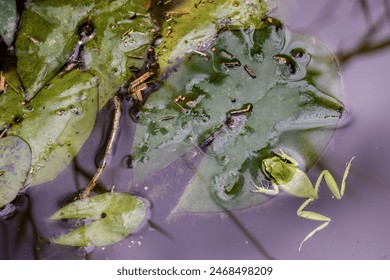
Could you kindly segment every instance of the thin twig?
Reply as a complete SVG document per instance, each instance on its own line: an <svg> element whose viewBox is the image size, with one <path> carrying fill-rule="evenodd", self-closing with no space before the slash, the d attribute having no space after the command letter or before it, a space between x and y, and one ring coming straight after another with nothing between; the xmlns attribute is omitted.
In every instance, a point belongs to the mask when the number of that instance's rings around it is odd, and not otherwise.
<svg viewBox="0 0 390 280"><path fill-rule="evenodd" d="M0 134L0 139L4 137L4 136L7 132L9 130L10 126L7 126Z"/></svg>
<svg viewBox="0 0 390 280"><path fill-rule="evenodd" d="M113 146L116 140L117 135L119 130L119 125L121 114L121 105L120 100L118 96L115 96L113 99L115 109L111 132L103 157L103 159L98 168L94 176L86 188L78 197L79 199L83 199L89 196L89 195L92 191L96 185L98 180L99 180L100 176L109 162L108 161L109 156L111 155Z"/></svg>
<svg viewBox="0 0 390 280"><path fill-rule="evenodd" d="M6 84L10 86L15 92L19 94L20 93L19 90L8 81L6 81Z"/></svg>

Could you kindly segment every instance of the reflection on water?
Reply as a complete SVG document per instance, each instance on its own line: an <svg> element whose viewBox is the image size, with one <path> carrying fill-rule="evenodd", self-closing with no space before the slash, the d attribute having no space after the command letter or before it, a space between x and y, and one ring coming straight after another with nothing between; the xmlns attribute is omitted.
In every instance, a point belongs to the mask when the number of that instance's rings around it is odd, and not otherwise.
<svg viewBox="0 0 390 280"><path fill-rule="evenodd" d="M299 241L318 224L296 217L296 210L303 201L283 194L262 206L226 214L181 216L169 221L165 221L191 176L197 159L193 158L192 165L183 159L132 189L135 193L143 193L153 200L153 209L152 223L142 229L137 235L131 236L112 246L79 249L49 244L47 239L67 229L63 223L48 221L48 217L62 206L64 201L86 185L96 169L94 156L102 149L99 137L91 137L76 161L53 182L28 190L19 203L13 217L0 221L0 258L19 259L41 258L46 259L182 259L259 259L266 258L289 259L388 259L390 254L390 243L388 239L390 231L390 221L386 214L390 212L390 198L388 165L390 136L387 122L390 118L388 90L388 63L390 59L390 10L388 1L326 1L296 0L296 5L281 15L292 30L315 35L339 55L344 82L347 108L350 113L350 121L337 131L317 165L308 173L313 182L323 168L329 169L339 182L347 160L356 156L348 178L346 194L341 201L334 200L325 186L320 193L320 199L312 206L315 211L332 217L332 222L327 228L307 242L302 251L298 253ZM123 114L119 140L110 165L102 177L101 186L116 186L116 191L129 192L132 172L123 162L130 149L134 126L128 114ZM106 133L106 125L110 119L102 114L94 133L98 135Z"/></svg>

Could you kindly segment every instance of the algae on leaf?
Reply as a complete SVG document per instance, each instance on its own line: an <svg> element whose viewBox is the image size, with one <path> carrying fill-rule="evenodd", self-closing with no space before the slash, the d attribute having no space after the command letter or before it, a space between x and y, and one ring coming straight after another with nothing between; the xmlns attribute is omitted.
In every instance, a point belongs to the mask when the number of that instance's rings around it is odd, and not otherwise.
<svg viewBox="0 0 390 280"><path fill-rule="evenodd" d="M94 39L86 43L84 47L85 68L99 78L99 108L102 108L107 102L118 90L122 86L134 76L131 70L131 66L136 67L141 67L146 56L146 51L152 40L152 28L151 19L149 15L145 13L145 7L148 0L136 1L124 0L126 1L101 1L88 19L89 24L93 25L96 35Z"/></svg>
<svg viewBox="0 0 390 280"><path fill-rule="evenodd" d="M16 39L17 68L21 79L25 88L25 97L27 101L32 100L37 93L45 86L64 65L67 60L70 56L79 39L77 27L94 6L89 3L95 1L86 0L78 1L71 4L66 0L55 0L51 1L28 1L22 15L21 22L21 26Z"/></svg>
<svg viewBox="0 0 390 280"><path fill-rule="evenodd" d="M107 0L84 0L73 3L63 0L55 0L39 1L27 1L21 20L21 26L16 38L17 72L21 78L20 82L14 72L3 73L7 80L12 83L14 88L8 87L8 94L0 95L0 130L6 130L7 134L21 137L31 146L33 171L31 185L42 184L55 178L71 161L77 154L92 130L97 113L110 99L133 75L129 66L142 66L143 57L152 39L150 16L144 13L147 0L138 1L124 0L111 1ZM25 88L25 97L22 93Z"/></svg>
<svg viewBox="0 0 390 280"><path fill-rule="evenodd" d="M161 67L164 72L172 63L177 64L177 60L183 58L186 53L207 48L216 34L223 29L245 29L249 27L258 28L261 19L267 11L266 1L258 0L245 1L227 0L202 1L196 0L189 0L181 2L165 12L162 16L161 28L162 42L156 49ZM161 8L157 5L155 13L159 13Z"/></svg>
<svg viewBox="0 0 390 280"><path fill-rule="evenodd" d="M105 246L120 241L136 230L145 219L148 212L148 207L143 200L137 197L123 193L106 193L73 202L60 209L50 217L51 220L68 219L81 219L90 220L85 225L53 239L54 243L71 246Z"/></svg>
<svg viewBox="0 0 390 280"><path fill-rule="evenodd" d="M30 145L32 152L32 166L33 170L30 185L37 185L54 179L71 161L76 156L82 145L90 134L94 125L95 120L98 109L97 98L97 78L86 72L73 71L61 78L54 78L48 86L42 90L42 94L38 95L29 103L23 106L23 114L18 117L18 121L11 126L6 135L12 135L19 136Z"/></svg>
<svg viewBox="0 0 390 280"><path fill-rule="evenodd" d="M85 34L95 38L86 44L83 56L85 67L99 77L101 90L100 104L101 108L117 90L122 85L131 77L130 65L143 63L128 56L130 54L139 54L143 55L151 40L151 21L149 16L144 13L147 0L138 1L122 0L111 1L107 0L84 0L71 3L66 0L58 0L38 1L28 1L22 16L21 25L16 42L16 51L18 59L17 68L26 91L26 100L30 101L64 66L82 39L84 28L87 24L91 34ZM136 18L132 19L133 14L139 14Z"/></svg>
<svg viewBox="0 0 390 280"><path fill-rule="evenodd" d="M31 164L31 153L30 148L27 143L18 137L11 136L0 139L0 208L14 200L20 190L23 188L29 172Z"/></svg>
<svg viewBox="0 0 390 280"><path fill-rule="evenodd" d="M24 97L21 91L17 91L21 86L16 71L10 71L1 73L4 77L6 85L6 94L0 94L0 129L1 131L5 130L8 126L19 119L24 113L24 107L23 103L24 101ZM12 87L8 85L12 83Z"/></svg>
<svg viewBox="0 0 390 280"><path fill-rule="evenodd" d="M245 29L221 32L207 50L200 54L189 55L175 72L162 82L160 89L151 95L140 112L136 130L132 154L135 181L140 182L180 157L187 151L198 146L204 155L200 164L173 212L216 212L225 209L237 209L260 204L267 200L267 196L252 193L253 183L258 184L263 178L259 171L261 159L269 155L272 149L282 148L298 155L310 166L317 158L328 142L343 111L343 105L339 100L341 92L339 72L334 58L325 46L309 37L296 34L287 30L276 19L266 18L263 22L263 27L258 29Z"/></svg>

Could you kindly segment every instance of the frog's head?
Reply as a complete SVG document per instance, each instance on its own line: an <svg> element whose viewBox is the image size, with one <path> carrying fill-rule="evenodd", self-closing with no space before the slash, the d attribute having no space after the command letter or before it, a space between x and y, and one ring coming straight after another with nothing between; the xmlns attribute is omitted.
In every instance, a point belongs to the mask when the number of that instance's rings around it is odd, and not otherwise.
<svg viewBox="0 0 390 280"><path fill-rule="evenodd" d="M265 176L274 183L278 185L286 184L291 180L295 173L298 167L298 163L291 157L286 154L280 149L280 153L275 154L273 157L267 158L263 160L261 168Z"/></svg>

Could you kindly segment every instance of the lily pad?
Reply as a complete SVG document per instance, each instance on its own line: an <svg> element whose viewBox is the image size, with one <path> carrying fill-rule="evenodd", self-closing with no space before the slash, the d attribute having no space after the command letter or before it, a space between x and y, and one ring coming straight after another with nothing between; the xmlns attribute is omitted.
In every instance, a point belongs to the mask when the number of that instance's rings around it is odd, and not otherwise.
<svg viewBox="0 0 390 280"><path fill-rule="evenodd" d="M120 241L136 230L144 220L148 209L144 202L140 199L131 195L123 193L108 193L91 197L83 200L79 200L65 206L50 217L51 220L68 219L86 219L90 221L87 224L69 232L52 240L54 243L71 246L105 246Z"/></svg>
<svg viewBox="0 0 390 280"><path fill-rule="evenodd" d="M10 70L2 73L4 77L7 84L6 89L7 94L0 94L0 130L4 130L11 124L21 116L22 116L24 112L24 108L23 104L24 100L24 97L20 88L21 86L20 82L18 78L17 72ZM12 87L9 85L11 83Z"/></svg>
<svg viewBox="0 0 390 280"><path fill-rule="evenodd" d="M11 137L0 138L0 208L14 200L18 193L23 187L29 172L31 164L31 153L30 148L27 143L18 137L9 136Z"/></svg>
<svg viewBox="0 0 390 280"><path fill-rule="evenodd" d="M82 145L90 134L94 125L96 116L98 109L98 103L97 78L86 72L73 71L61 78L52 79L51 83L46 88L42 89L42 95L38 95L29 103L24 105L18 104L16 106L22 107L23 113L15 117L11 127L8 131L7 135L19 136L30 145L32 152L32 165L33 171L30 186L41 184L45 182L53 180L70 162L77 154ZM12 98L11 92L4 98Z"/></svg>
<svg viewBox="0 0 390 280"><path fill-rule="evenodd" d="M63 66L71 54L78 41L77 27L94 6L88 4L92 1L86 0L78 1L71 4L66 0L28 1L22 15L21 22L21 26L16 39L17 68L21 79L26 90L25 95L26 100L30 101Z"/></svg>
<svg viewBox="0 0 390 280"><path fill-rule="evenodd" d="M7 1L0 1L0 35L3 39L5 43L9 46L12 44L14 38L14 34L16 30L17 26L17 22L18 18L16 8L16 0L9 0Z"/></svg>
<svg viewBox="0 0 390 280"><path fill-rule="evenodd" d="M150 16L145 11L147 0L136 1L127 0L123 1L100 1L99 5L95 8L88 18L89 24L93 25L96 35L94 39L87 42L84 47L85 66L88 70L99 78L99 108L102 108L113 95L118 91L119 87L125 84L127 80L131 79L134 74L130 71L131 67L141 67L146 56L146 51L152 40L152 25Z"/></svg>
<svg viewBox="0 0 390 280"><path fill-rule="evenodd" d="M98 110L107 103L110 99L132 76L129 66L141 66L143 59L139 59L137 55L143 56L151 40L151 18L147 15L143 14L147 1L119 0L115 1L103 0L98 1L84 0L70 5L68 1L29 1L24 12L16 43L17 63L17 71L20 75L21 82L13 72L4 73L7 83L14 85L8 87L8 94L0 94L0 103L4 110L0 110L0 130L7 129L7 134L21 137L31 146L33 171L30 185L41 184L54 179L71 161L77 154L92 130ZM66 72L64 67L77 46L82 54L82 67L75 67ZM81 33L90 37L83 46L79 45ZM22 84L27 89L24 97L22 93Z"/></svg>
<svg viewBox="0 0 390 280"><path fill-rule="evenodd" d="M142 60L129 57L130 54L143 55L151 40L151 21L149 16L144 13L147 0L138 1L124 0L102 0L98 1L88 0L78 1L70 4L68 0L56 0L38 1L28 1L22 16L21 25L16 42L16 52L18 59L17 67L25 89L25 97L27 101L32 100L41 90L63 67L74 51L78 47L78 43L82 38L83 27L87 27L91 33L86 35L93 37L85 46L83 55L85 67L99 77L100 83L100 108L104 105L118 89L122 85L132 76L128 66L134 65L138 66L142 65ZM133 19L134 14L138 15Z"/></svg>
<svg viewBox="0 0 390 280"><path fill-rule="evenodd" d="M338 68L334 57L324 45L314 39L288 31L276 19L266 18L263 22L263 28L226 31L220 33L210 47L201 54L190 55L162 84L159 90L151 95L140 112L136 130L132 154L135 181L139 182L150 176L195 147L200 147L204 156L192 179L187 186L173 213L190 212L217 212L223 209L238 209L260 204L267 200L267 196L252 193L253 183L259 184L263 177L259 170L261 159L268 155L272 149L281 147L300 158L309 166L315 161L328 142L343 112L343 105L339 99L341 95L341 84Z"/></svg>
<svg viewBox="0 0 390 280"><path fill-rule="evenodd" d="M209 47L210 42L219 31L224 28L235 29L252 27L253 28L258 28L261 19L267 11L267 7L264 1L260 0L248 1L224 0L205 1L193 0L188 0L180 3L165 11L160 17L161 21L162 37L162 43L157 47L156 51L159 57L159 63L164 72L169 65L184 57L187 52L191 52ZM162 7L156 5L154 13L159 14Z"/></svg>

